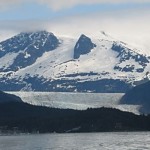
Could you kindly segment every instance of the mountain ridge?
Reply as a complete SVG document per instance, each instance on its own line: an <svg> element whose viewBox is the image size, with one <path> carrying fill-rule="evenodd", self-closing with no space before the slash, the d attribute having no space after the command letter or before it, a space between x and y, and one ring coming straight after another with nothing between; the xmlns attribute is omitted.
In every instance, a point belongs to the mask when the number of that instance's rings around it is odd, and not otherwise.
<svg viewBox="0 0 150 150"><path fill-rule="evenodd" d="M105 33L101 33L102 37L97 38L91 38L86 35L82 34L81 35L78 40L71 38L64 38L58 37L52 33L45 31L37 31L39 32L22 33L7 40L0 43L0 59L1 63L0 70L0 82L2 86L0 86L0 90L11 91L23 90L28 91L42 91L83 92L125 92L131 88L136 85L135 83L141 80L149 79L150 57L136 52L132 49L125 43L118 41L116 41ZM46 46L42 43L46 42ZM74 56L77 52L77 57ZM23 45L19 46L23 43Z"/></svg>

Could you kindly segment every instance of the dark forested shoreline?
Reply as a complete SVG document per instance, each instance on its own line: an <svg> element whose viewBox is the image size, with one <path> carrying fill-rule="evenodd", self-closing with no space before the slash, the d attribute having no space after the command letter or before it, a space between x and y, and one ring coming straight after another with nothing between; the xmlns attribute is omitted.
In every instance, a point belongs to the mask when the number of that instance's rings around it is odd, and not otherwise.
<svg viewBox="0 0 150 150"><path fill-rule="evenodd" d="M111 108L99 108L83 110L60 109L43 107L39 106L34 106L26 103L20 102L8 102L6 103L0 103L0 130L3 134L3 132L13 132L34 133L38 132L39 133L50 133L54 132L59 133L82 132L101 132L124 131L150 131L150 116L138 115L131 113L127 112L123 112L119 110Z"/></svg>

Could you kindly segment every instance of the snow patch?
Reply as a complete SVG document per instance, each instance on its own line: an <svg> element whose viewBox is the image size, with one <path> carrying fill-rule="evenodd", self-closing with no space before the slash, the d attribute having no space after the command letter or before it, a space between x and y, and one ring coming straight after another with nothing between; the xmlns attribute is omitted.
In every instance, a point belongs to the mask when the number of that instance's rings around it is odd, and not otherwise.
<svg viewBox="0 0 150 150"><path fill-rule="evenodd" d="M27 59L28 58L32 56L26 52L25 56L23 57Z"/></svg>

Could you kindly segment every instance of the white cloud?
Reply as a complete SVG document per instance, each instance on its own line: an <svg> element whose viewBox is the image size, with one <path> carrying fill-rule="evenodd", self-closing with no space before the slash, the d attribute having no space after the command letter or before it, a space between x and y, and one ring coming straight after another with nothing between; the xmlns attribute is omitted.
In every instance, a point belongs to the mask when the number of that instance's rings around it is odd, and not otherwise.
<svg viewBox="0 0 150 150"><path fill-rule="evenodd" d="M49 5L50 8L56 11L59 10L67 8L70 8L81 4L82 5L98 4L102 4L103 3L108 4L106 3L111 4L126 3L141 3L150 2L149 0L131 0L133 1L129 0L62 0L58 2L57 0L34 0L39 2L40 2L40 3Z"/></svg>
<svg viewBox="0 0 150 150"><path fill-rule="evenodd" d="M137 48L145 50L145 53L148 53L150 56L150 44L149 46L150 38L150 19L149 21L150 16L150 12L149 8L144 10L133 10L119 11L104 13L99 13L89 14L81 16L81 15L77 16L73 16L57 21L53 24L49 24L48 29L50 30L48 31L53 31L58 35L63 35L77 37L81 34L83 33L89 36L98 37L100 38L100 31L104 31L113 37L119 40L126 42L136 48L137 46Z"/></svg>
<svg viewBox="0 0 150 150"><path fill-rule="evenodd" d="M150 19L149 21L150 15L150 10L149 8L145 9L138 9L133 9L104 12L98 12L91 14L89 14L77 15L64 18L58 18L54 20L46 21L30 21L26 20L22 21L1 21L0 24L0 40L6 39L10 36L10 32L13 35L23 31L43 30L47 30L54 33L57 36L66 36L77 37L81 34L83 33L88 35L89 36L99 36L100 31L104 30L104 31L117 39L124 41L138 48L144 49L146 53L150 53L150 44L149 46L150 38ZM48 2L52 2L51 0Z"/></svg>
<svg viewBox="0 0 150 150"><path fill-rule="evenodd" d="M22 3L24 0L0 0L0 11L2 11L10 9L15 6Z"/></svg>
<svg viewBox="0 0 150 150"><path fill-rule="evenodd" d="M140 4L148 2L149 3L150 1L148 0L131 0L133 1L129 0L58 0L60 1L56 0L1 0L0 3L0 9L3 10L7 8L7 9L11 9L11 7L16 5L19 4L26 2L30 3L31 2L39 3L41 4L48 5L52 10L57 11L63 9L70 8L78 5L82 5L99 4L106 3L110 4L127 3L142 3Z"/></svg>

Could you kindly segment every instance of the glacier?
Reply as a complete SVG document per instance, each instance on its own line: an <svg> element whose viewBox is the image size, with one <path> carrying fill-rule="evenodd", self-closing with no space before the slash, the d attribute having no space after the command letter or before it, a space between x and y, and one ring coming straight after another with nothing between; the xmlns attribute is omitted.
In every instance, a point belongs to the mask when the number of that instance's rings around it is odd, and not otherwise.
<svg viewBox="0 0 150 150"><path fill-rule="evenodd" d="M125 94L123 93L81 93L55 92L8 92L6 93L13 94L20 97L23 101L24 102L34 105L41 106L45 106L55 108L63 108L80 110L84 110L88 108L97 108L102 107L111 108L115 108L124 111L132 112L136 114L139 114L139 111L140 105L132 105L120 104L120 98Z"/></svg>

